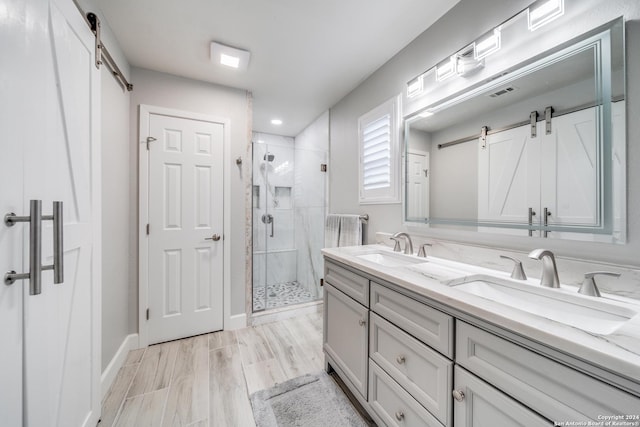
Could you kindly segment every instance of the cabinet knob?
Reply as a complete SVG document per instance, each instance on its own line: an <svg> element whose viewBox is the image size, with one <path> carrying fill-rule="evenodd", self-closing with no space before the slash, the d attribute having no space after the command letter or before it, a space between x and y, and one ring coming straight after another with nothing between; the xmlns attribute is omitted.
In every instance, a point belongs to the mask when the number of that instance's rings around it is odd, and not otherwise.
<svg viewBox="0 0 640 427"><path fill-rule="evenodd" d="M463 401L465 396L463 392L464 391L455 390L455 388L452 392L452 394L453 396L456 401L461 402Z"/></svg>
<svg viewBox="0 0 640 427"><path fill-rule="evenodd" d="M396 362L399 364L404 364L406 360L404 355L398 355L396 358Z"/></svg>
<svg viewBox="0 0 640 427"><path fill-rule="evenodd" d="M366 322L364 319L360 319L359 321L359 325L362 326L363 326L367 323Z"/></svg>
<svg viewBox="0 0 640 427"><path fill-rule="evenodd" d="M402 421L404 418L404 413L401 411L397 411L395 414L395 416L398 421Z"/></svg>

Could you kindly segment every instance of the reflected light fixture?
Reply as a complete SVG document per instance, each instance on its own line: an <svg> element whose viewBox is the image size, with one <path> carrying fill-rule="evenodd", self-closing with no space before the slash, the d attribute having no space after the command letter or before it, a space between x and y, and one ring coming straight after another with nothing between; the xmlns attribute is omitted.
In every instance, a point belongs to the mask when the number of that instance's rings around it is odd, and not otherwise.
<svg viewBox="0 0 640 427"><path fill-rule="evenodd" d="M499 50L501 46L501 28L499 27L479 38L475 43L475 53L474 55L476 60L480 60L495 52Z"/></svg>
<svg viewBox="0 0 640 427"><path fill-rule="evenodd" d="M412 97L419 95L423 90L423 75L422 75L407 83L407 97L411 98Z"/></svg>
<svg viewBox="0 0 640 427"><path fill-rule="evenodd" d="M283 121L280 119L272 119L271 122L271 124L276 125L282 125Z"/></svg>
<svg viewBox="0 0 640 427"><path fill-rule="evenodd" d="M443 61L436 65L436 81L443 81L455 75L456 75L457 65L457 57L454 55L447 59L448 60Z"/></svg>
<svg viewBox="0 0 640 427"><path fill-rule="evenodd" d="M427 118L432 116L435 114L432 111L428 110L419 114L418 116L422 118Z"/></svg>
<svg viewBox="0 0 640 427"><path fill-rule="evenodd" d="M528 27L531 32L563 15L564 13L564 0L539 0L534 3L527 9L528 21Z"/></svg>
<svg viewBox="0 0 640 427"><path fill-rule="evenodd" d="M210 49L210 56L213 63L240 70L242 71L247 69L250 57L250 53L249 51L229 46L216 42L211 42Z"/></svg>

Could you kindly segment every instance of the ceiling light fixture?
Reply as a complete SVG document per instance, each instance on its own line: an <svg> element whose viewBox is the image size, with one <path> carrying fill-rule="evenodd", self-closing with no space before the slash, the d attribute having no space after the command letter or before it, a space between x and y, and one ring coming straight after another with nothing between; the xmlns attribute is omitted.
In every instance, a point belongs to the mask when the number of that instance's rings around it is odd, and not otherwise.
<svg viewBox="0 0 640 427"><path fill-rule="evenodd" d="M497 52L501 47L501 29L502 28L498 27L488 33L480 38L475 42L475 59L480 60L488 56L493 53Z"/></svg>
<svg viewBox="0 0 640 427"><path fill-rule="evenodd" d="M528 18L528 27L531 32L550 22L556 19L564 14L564 0L539 0L531 5L527 10Z"/></svg>
<svg viewBox="0 0 640 427"><path fill-rule="evenodd" d="M283 121L279 119L272 119L271 122L271 124L276 125L282 125Z"/></svg>
<svg viewBox="0 0 640 427"><path fill-rule="evenodd" d="M248 68L250 57L250 52L246 50L236 48L216 42L211 42L210 49L211 61L217 64L243 71Z"/></svg>
<svg viewBox="0 0 640 427"><path fill-rule="evenodd" d="M443 61L436 66L436 81L443 81L455 75L456 75L457 63L457 59L455 55L447 59L448 60Z"/></svg>

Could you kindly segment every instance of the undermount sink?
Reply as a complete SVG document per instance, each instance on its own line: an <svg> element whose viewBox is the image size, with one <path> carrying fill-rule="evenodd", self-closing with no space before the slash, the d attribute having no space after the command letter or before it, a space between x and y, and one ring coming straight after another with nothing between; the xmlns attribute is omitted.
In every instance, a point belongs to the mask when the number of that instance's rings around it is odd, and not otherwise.
<svg viewBox="0 0 640 427"><path fill-rule="evenodd" d="M602 335L611 334L640 312L640 308L636 308L620 302L600 298L588 297L577 294L572 294L565 290L545 288L483 275L476 275L453 281L448 285L465 292L526 312L586 331Z"/></svg>
<svg viewBox="0 0 640 427"><path fill-rule="evenodd" d="M373 262L383 266L390 267L394 267L403 266L420 263L426 262L426 260L419 259L411 257L407 255L398 254L390 252L376 252L372 253L357 255L356 257L362 260Z"/></svg>

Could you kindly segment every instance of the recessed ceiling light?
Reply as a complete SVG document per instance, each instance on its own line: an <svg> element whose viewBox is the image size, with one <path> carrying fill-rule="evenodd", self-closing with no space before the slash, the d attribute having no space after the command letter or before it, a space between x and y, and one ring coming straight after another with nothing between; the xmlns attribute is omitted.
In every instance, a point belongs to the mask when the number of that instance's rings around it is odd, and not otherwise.
<svg viewBox="0 0 640 427"><path fill-rule="evenodd" d="M282 125L283 121L279 119L272 119L271 122L271 124L276 125Z"/></svg>
<svg viewBox="0 0 640 427"><path fill-rule="evenodd" d="M228 66L234 68L239 68L240 58L222 53L220 55L220 64Z"/></svg>
<svg viewBox="0 0 640 427"><path fill-rule="evenodd" d="M245 70L247 69L250 57L250 52L246 50L236 48L216 42L211 42L210 49L211 61L217 64L240 70Z"/></svg>

